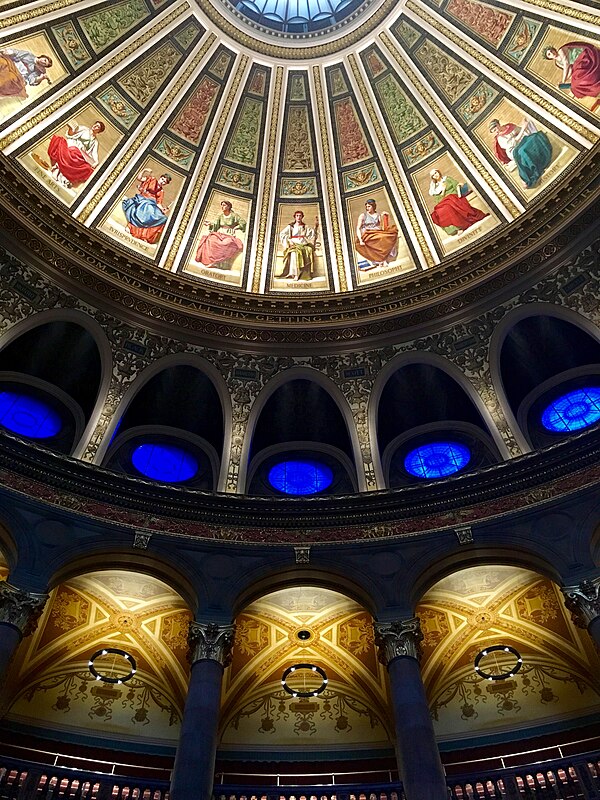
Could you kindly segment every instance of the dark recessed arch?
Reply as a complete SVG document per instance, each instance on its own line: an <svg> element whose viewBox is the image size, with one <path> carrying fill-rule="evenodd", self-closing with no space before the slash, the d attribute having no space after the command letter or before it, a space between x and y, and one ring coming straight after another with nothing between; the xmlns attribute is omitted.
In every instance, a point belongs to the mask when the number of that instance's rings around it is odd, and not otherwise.
<svg viewBox="0 0 600 800"><path fill-rule="evenodd" d="M469 469L492 463L509 455L487 408L466 376L454 365L437 355L418 352L399 356L388 363L376 379L369 405L369 428L379 485L395 487L412 481L403 466L403 459L412 448L442 439L451 440L468 447L473 453Z"/></svg>
<svg viewBox="0 0 600 800"><path fill-rule="evenodd" d="M197 488L221 489L225 479L227 466L223 459L223 453L228 452L231 432L231 401L223 378L212 365L193 354L181 354L161 359L146 369L128 390L106 434L96 458L109 467L138 474L131 465L131 451L141 443L149 441L180 447L190 452L204 471Z"/></svg>
<svg viewBox="0 0 600 800"><path fill-rule="evenodd" d="M112 362L110 346L103 330L95 320L82 312L68 309L56 309L34 315L12 327L0 340L0 376L5 390L25 394L48 405L58 413L62 421L62 433L42 442L51 448L78 456L82 454L99 418L110 381Z"/></svg>
<svg viewBox="0 0 600 800"><path fill-rule="evenodd" d="M259 494L271 493L264 473L271 465L271 459L282 457L287 445L294 450L290 456L326 461L337 482L336 493L364 489L364 475L356 466L361 463L359 442L350 408L340 389L328 378L312 368L293 368L280 373L265 386L252 407L242 453L239 483L240 489L248 491L260 485Z"/></svg>
<svg viewBox="0 0 600 800"><path fill-rule="evenodd" d="M546 446L557 440L557 436L544 429L540 421L541 413L548 403L571 390L586 386L590 382L600 387L600 331L589 321L572 311L547 304L537 303L517 310L507 316L494 334L491 344L490 363L493 380L506 415L516 435L526 450Z"/></svg>

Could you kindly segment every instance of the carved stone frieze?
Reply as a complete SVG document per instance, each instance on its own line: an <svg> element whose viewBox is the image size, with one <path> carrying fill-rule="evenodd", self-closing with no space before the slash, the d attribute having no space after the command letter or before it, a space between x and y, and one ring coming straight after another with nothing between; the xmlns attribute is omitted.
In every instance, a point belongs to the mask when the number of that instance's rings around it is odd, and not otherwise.
<svg viewBox="0 0 600 800"><path fill-rule="evenodd" d="M375 642L379 650L379 659L383 664L388 666L396 657L407 656L418 660L420 655L420 643L423 639L423 635L418 617L400 620L389 623L374 623Z"/></svg>
<svg viewBox="0 0 600 800"><path fill-rule="evenodd" d="M35 628L42 612L47 598L47 594L37 594L21 590L5 582L0 582L0 622L9 624L17 628L23 636L28 636Z"/></svg>
<svg viewBox="0 0 600 800"><path fill-rule="evenodd" d="M571 617L574 623L580 628L587 629L591 622L600 616L600 576L593 579L584 580L577 586L564 587L562 590L565 600L565 604L571 613Z"/></svg>
<svg viewBox="0 0 600 800"><path fill-rule="evenodd" d="M215 660L223 666L227 666L231 659L231 654L235 633L235 625L220 625L213 623L206 624L191 621L189 625L188 641L190 648L190 659L192 664L200 660Z"/></svg>
<svg viewBox="0 0 600 800"><path fill-rule="evenodd" d="M489 363L490 339L499 322L516 307L542 302L566 307L600 325L600 279L597 274L600 263L600 242L599 238L575 257L520 294L473 319L417 339L373 349L330 356L316 355L299 358L288 355L265 355L227 351L191 344L175 336L167 337L133 326L70 295L30 266L0 250L0 306L0 333L41 311L62 308L79 311L95 320L105 332L112 354L112 375L100 414L81 458L93 462L112 425L126 393L146 368L164 356L187 353L200 355L221 373L230 391L232 407L231 447L224 457L228 462L225 490L230 492L242 491L239 482L240 468L251 410L259 394L272 377L294 366L306 366L325 374L340 388L350 406L361 451L361 463L356 466L364 471L367 490L377 488L373 462L378 443L372 441L367 418L374 382L382 367L398 354L410 352L435 353L455 365L471 383L488 410L511 457L521 452L492 381Z"/></svg>

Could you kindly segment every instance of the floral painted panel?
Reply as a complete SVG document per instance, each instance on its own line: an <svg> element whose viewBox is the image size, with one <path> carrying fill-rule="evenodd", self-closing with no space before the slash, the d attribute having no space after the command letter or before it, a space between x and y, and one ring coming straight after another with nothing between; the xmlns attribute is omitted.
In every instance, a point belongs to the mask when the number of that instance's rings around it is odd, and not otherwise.
<svg viewBox="0 0 600 800"><path fill-rule="evenodd" d="M475 0L449 0L446 12L483 39L496 47L500 45L515 17L515 14L494 6Z"/></svg>
<svg viewBox="0 0 600 800"><path fill-rule="evenodd" d="M164 85L182 59L182 53L171 43L167 42L154 51L121 78L117 80L118 85L133 99L142 106L146 106Z"/></svg>
<svg viewBox="0 0 600 800"><path fill-rule="evenodd" d="M127 1L114 4L93 13L81 17L80 24L88 40L96 52L101 52L140 22L150 16L150 12L143 0L125 0Z"/></svg>

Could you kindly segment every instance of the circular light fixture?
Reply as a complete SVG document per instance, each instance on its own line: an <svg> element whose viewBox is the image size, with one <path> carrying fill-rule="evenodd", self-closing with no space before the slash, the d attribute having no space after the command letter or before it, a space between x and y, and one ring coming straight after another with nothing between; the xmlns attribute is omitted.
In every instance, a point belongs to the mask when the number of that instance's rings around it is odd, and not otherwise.
<svg viewBox="0 0 600 800"><path fill-rule="evenodd" d="M320 694L327 688L328 680L325 672L321 667L308 663L300 663L287 668L282 675L281 683L284 690L295 698L297 697L302 698L315 697ZM304 681L303 689L296 689L288 686L287 681L290 675L302 670L309 671L315 675L320 676L322 680L321 685L316 688L307 688L306 683L306 675Z"/></svg>
<svg viewBox="0 0 600 800"><path fill-rule="evenodd" d="M494 645L482 650L476 657L474 663L474 669L481 678L491 681L497 681L512 677L519 671L522 665L522 659L519 653L515 648L505 645ZM479 665L483 659L487 659L490 654L495 654L500 652L512 655L515 660L515 665L508 669L503 668L499 665L497 656L494 655L495 668L495 672L491 672L489 669L484 669Z"/></svg>
<svg viewBox="0 0 600 800"><path fill-rule="evenodd" d="M582 429L591 426L600 420L600 387L586 387L581 389L574 390L552 401L543 411L541 419L543 426L549 431L561 433L566 433Z"/></svg>
<svg viewBox="0 0 600 800"><path fill-rule="evenodd" d="M88 663L89 670L96 680L112 684L122 684L131 679L137 670L135 659L124 650L116 648L104 648L95 652L91 657ZM130 671L127 673L119 674L118 676L110 675L98 671L95 666L95 662L98 658L107 656L111 654L116 657L112 659L112 664L106 668L114 673L118 656L124 659L127 663L126 667Z"/></svg>
<svg viewBox="0 0 600 800"><path fill-rule="evenodd" d="M321 492L328 488L333 481L333 471L327 466L317 461L301 460L286 460L276 464L269 470L268 479L272 487L278 491L290 495L309 495Z"/></svg>
<svg viewBox="0 0 600 800"><path fill-rule="evenodd" d="M298 639L302 641L306 641L311 638L312 634L310 630L304 629L300 629L302 630L297 631L296 635Z"/></svg>
<svg viewBox="0 0 600 800"><path fill-rule="evenodd" d="M169 483L179 483L193 478L198 473L198 462L192 455L185 450L174 445L152 443L139 444L132 453L131 458L133 465L140 473L154 480Z"/></svg>
<svg viewBox="0 0 600 800"><path fill-rule="evenodd" d="M43 401L25 394L9 391L1 391L0 396L0 423L9 430L17 434L36 439L46 439L54 436L62 429L62 421L58 413Z"/></svg>
<svg viewBox="0 0 600 800"><path fill-rule="evenodd" d="M410 474L420 478L441 478L455 473L464 468L470 462L471 454L469 448L464 445L454 442L433 442L419 446L409 452L404 459L404 467Z"/></svg>

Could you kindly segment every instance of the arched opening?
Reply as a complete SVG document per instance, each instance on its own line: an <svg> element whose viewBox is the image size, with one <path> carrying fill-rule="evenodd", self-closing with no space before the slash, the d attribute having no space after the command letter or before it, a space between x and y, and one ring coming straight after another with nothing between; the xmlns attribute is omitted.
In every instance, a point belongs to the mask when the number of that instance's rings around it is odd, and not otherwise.
<svg viewBox="0 0 600 800"><path fill-rule="evenodd" d="M600 420L600 343L580 327L569 320L540 313L522 318L511 327L502 343L499 358L499 373L510 409L529 445L535 448L547 446L568 435L581 431Z"/></svg>
<svg viewBox="0 0 600 800"><path fill-rule="evenodd" d="M353 448L347 422L337 402L323 386L307 377L297 377L282 383L268 396L258 415L251 439L247 480L247 493L259 495L290 496L332 495L356 491L358 487Z"/></svg>
<svg viewBox="0 0 600 800"><path fill-rule="evenodd" d="M374 783L379 768L382 780L389 780L389 768L393 768L393 724L387 700L387 674L378 659L374 642L372 617L361 604L330 588L302 583L270 592L251 602L236 617L236 637L232 663L225 675L222 702L222 724L217 760L217 777L222 772L226 783L247 782L233 779L233 774L277 773L292 776L307 784L331 783L332 772L339 776L335 783L350 783L364 771ZM262 785L270 782L263 777Z"/></svg>
<svg viewBox="0 0 600 800"><path fill-rule="evenodd" d="M176 364L160 371L143 384L131 400L113 432L112 439L104 457L104 464L112 469L148 479L211 491L216 488L219 477L224 440L224 415L220 397L211 379L199 367L188 364Z"/></svg>
<svg viewBox="0 0 600 800"><path fill-rule="evenodd" d="M184 599L162 579L130 569L116 568L84 573L60 583L52 590L34 634L23 640L9 669L6 696L12 700L3 721L4 736L27 758L29 748L88 758L88 769L109 770L97 760L133 765L141 763L156 770L153 776L167 778L172 761L168 754L176 747L188 684L187 627L192 615ZM150 759L153 747L161 754Z"/></svg>
<svg viewBox="0 0 600 800"><path fill-rule="evenodd" d="M481 412L466 389L446 371L434 363L411 362L398 367L387 379L380 396L376 412L378 444L385 484L391 488L414 484L424 480L434 480L477 469L500 460L500 453Z"/></svg>
<svg viewBox="0 0 600 800"><path fill-rule="evenodd" d="M581 741L580 751L585 752L586 727L593 728L600 708L600 689L596 680L600 662L588 633L573 624L558 586L548 578L529 569L501 564L480 564L454 571L431 586L421 598L416 608L423 634L421 668L437 737L449 774L468 773L472 768L472 762L496 758L501 768L500 757L525 750L533 751ZM528 752L528 763L552 756Z"/></svg>
<svg viewBox="0 0 600 800"><path fill-rule="evenodd" d="M0 581L7 581L9 574L9 567L8 562L1 548L0 549Z"/></svg>
<svg viewBox="0 0 600 800"><path fill-rule="evenodd" d="M91 332L78 323L68 320L46 322L29 329L10 341L0 352L0 423L10 431L57 451L69 454L73 452L95 410L103 372L103 365L97 342Z"/></svg>

